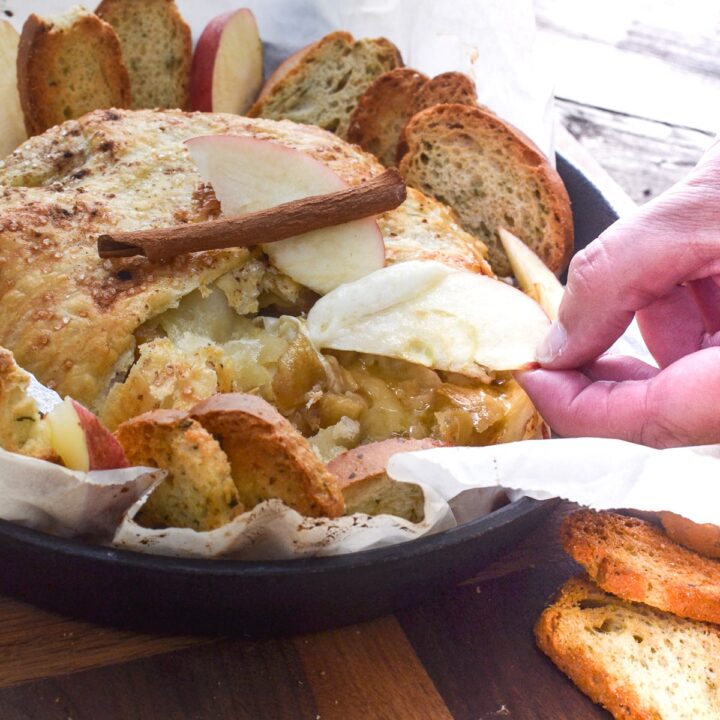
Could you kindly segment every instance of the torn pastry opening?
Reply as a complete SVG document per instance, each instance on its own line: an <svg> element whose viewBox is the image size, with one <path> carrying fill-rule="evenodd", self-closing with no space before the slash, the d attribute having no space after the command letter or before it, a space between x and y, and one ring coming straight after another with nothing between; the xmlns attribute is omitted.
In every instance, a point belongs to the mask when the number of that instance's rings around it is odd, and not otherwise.
<svg viewBox="0 0 720 720"><path fill-rule="evenodd" d="M529 400L508 373L488 374L484 380L432 369L401 360L355 352L317 350L307 336L302 315L312 301L312 295L257 256L249 259L245 266L221 277L209 287L193 291L172 308L142 324L135 332L136 348L133 360L110 389L99 416L112 430L122 422L147 411L162 408L188 409L199 401L218 393L253 392L271 403L306 437L319 457L325 462L358 445L394 437L427 438L454 445L483 445L535 436L540 423Z"/></svg>

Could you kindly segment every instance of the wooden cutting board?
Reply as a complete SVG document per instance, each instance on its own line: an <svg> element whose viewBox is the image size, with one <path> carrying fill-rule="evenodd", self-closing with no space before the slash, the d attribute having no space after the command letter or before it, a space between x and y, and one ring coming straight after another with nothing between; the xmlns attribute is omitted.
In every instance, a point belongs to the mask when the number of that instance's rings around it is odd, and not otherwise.
<svg viewBox="0 0 720 720"><path fill-rule="evenodd" d="M211 719L224 720L295 719L350 720L362 718L397 720L491 719L508 717L514 720L587 720L610 717L579 693L533 645L532 627L548 598L578 567L560 550L557 525L572 506L564 504L544 523L500 561L431 602L371 622L313 635L257 641L228 638L165 637L134 634L64 619L11 600L0 600L0 717L4 720L123 720L158 718L165 720Z"/></svg>

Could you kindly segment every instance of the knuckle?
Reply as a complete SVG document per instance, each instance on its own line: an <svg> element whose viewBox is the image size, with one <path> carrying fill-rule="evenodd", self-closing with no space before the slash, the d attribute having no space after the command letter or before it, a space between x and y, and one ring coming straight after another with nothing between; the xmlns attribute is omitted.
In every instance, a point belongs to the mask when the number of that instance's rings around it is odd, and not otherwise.
<svg viewBox="0 0 720 720"><path fill-rule="evenodd" d="M610 421L609 394L603 386L607 384L601 381L591 384L576 395L568 404L563 413L563 435L576 437L583 436L612 437L610 430Z"/></svg>
<svg viewBox="0 0 720 720"><path fill-rule="evenodd" d="M638 439L635 441L646 446L658 448L675 447L690 444L687 431L681 424L676 422L671 418L659 415L652 417L645 417L642 425L639 430Z"/></svg>
<svg viewBox="0 0 720 720"><path fill-rule="evenodd" d="M602 240L597 240L575 256L569 265L567 292L577 297L587 294L594 294L600 286L606 285L611 272L611 265L605 245Z"/></svg>

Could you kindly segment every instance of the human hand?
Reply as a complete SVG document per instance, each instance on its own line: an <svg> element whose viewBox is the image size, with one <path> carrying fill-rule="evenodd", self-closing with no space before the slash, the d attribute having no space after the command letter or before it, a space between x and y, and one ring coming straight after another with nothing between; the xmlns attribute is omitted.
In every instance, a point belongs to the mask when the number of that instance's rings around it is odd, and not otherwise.
<svg viewBox="0 0 720 720"><path fill-rule="evenodd" d="M720 442L720 143L716 142L688 177L632 215L621 219L571 261L567 288L557 319L537 356L543 368L518 374L518 378L545 419L560 435L614 437L658 447ZM601 356L628 327L636 315L641 333L659 368L622 356Z"/></svg>

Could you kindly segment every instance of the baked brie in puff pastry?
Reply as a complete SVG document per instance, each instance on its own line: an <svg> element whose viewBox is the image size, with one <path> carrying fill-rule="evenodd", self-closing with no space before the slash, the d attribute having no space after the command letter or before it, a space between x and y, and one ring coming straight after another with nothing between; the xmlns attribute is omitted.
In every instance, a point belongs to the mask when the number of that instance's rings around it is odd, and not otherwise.
<svg viewBox="0 0 720 720"><path fill-rule="evenodd" d="M219 392L253 392L271 402L311 443L325 461L347 448L390 437L430 438L455 445L486 444L535 436L541 423L529 400L507 372L472 378L391 358L346 351L319 351L307 337L303 317L319 297L276 269L259 248L201 252L152 263L143 257L103 260L97 256L98 234L206 221L221 214L212 188L202 181L184 142L197 135L228 134L276 141L323 162L351 187L383 172L383 167L371 156L331 134L311 126L228 115L158 111L100 110L53 128L23 144L0 165L0 344L13 352L17 362L61 395L70 395L96 412L110 429L146 411L161 408L185 410ZM386 264L424 259L491 276L484 245L459 227L450 209L410 188L405 204L377 218L385 242Z"/></svg>

